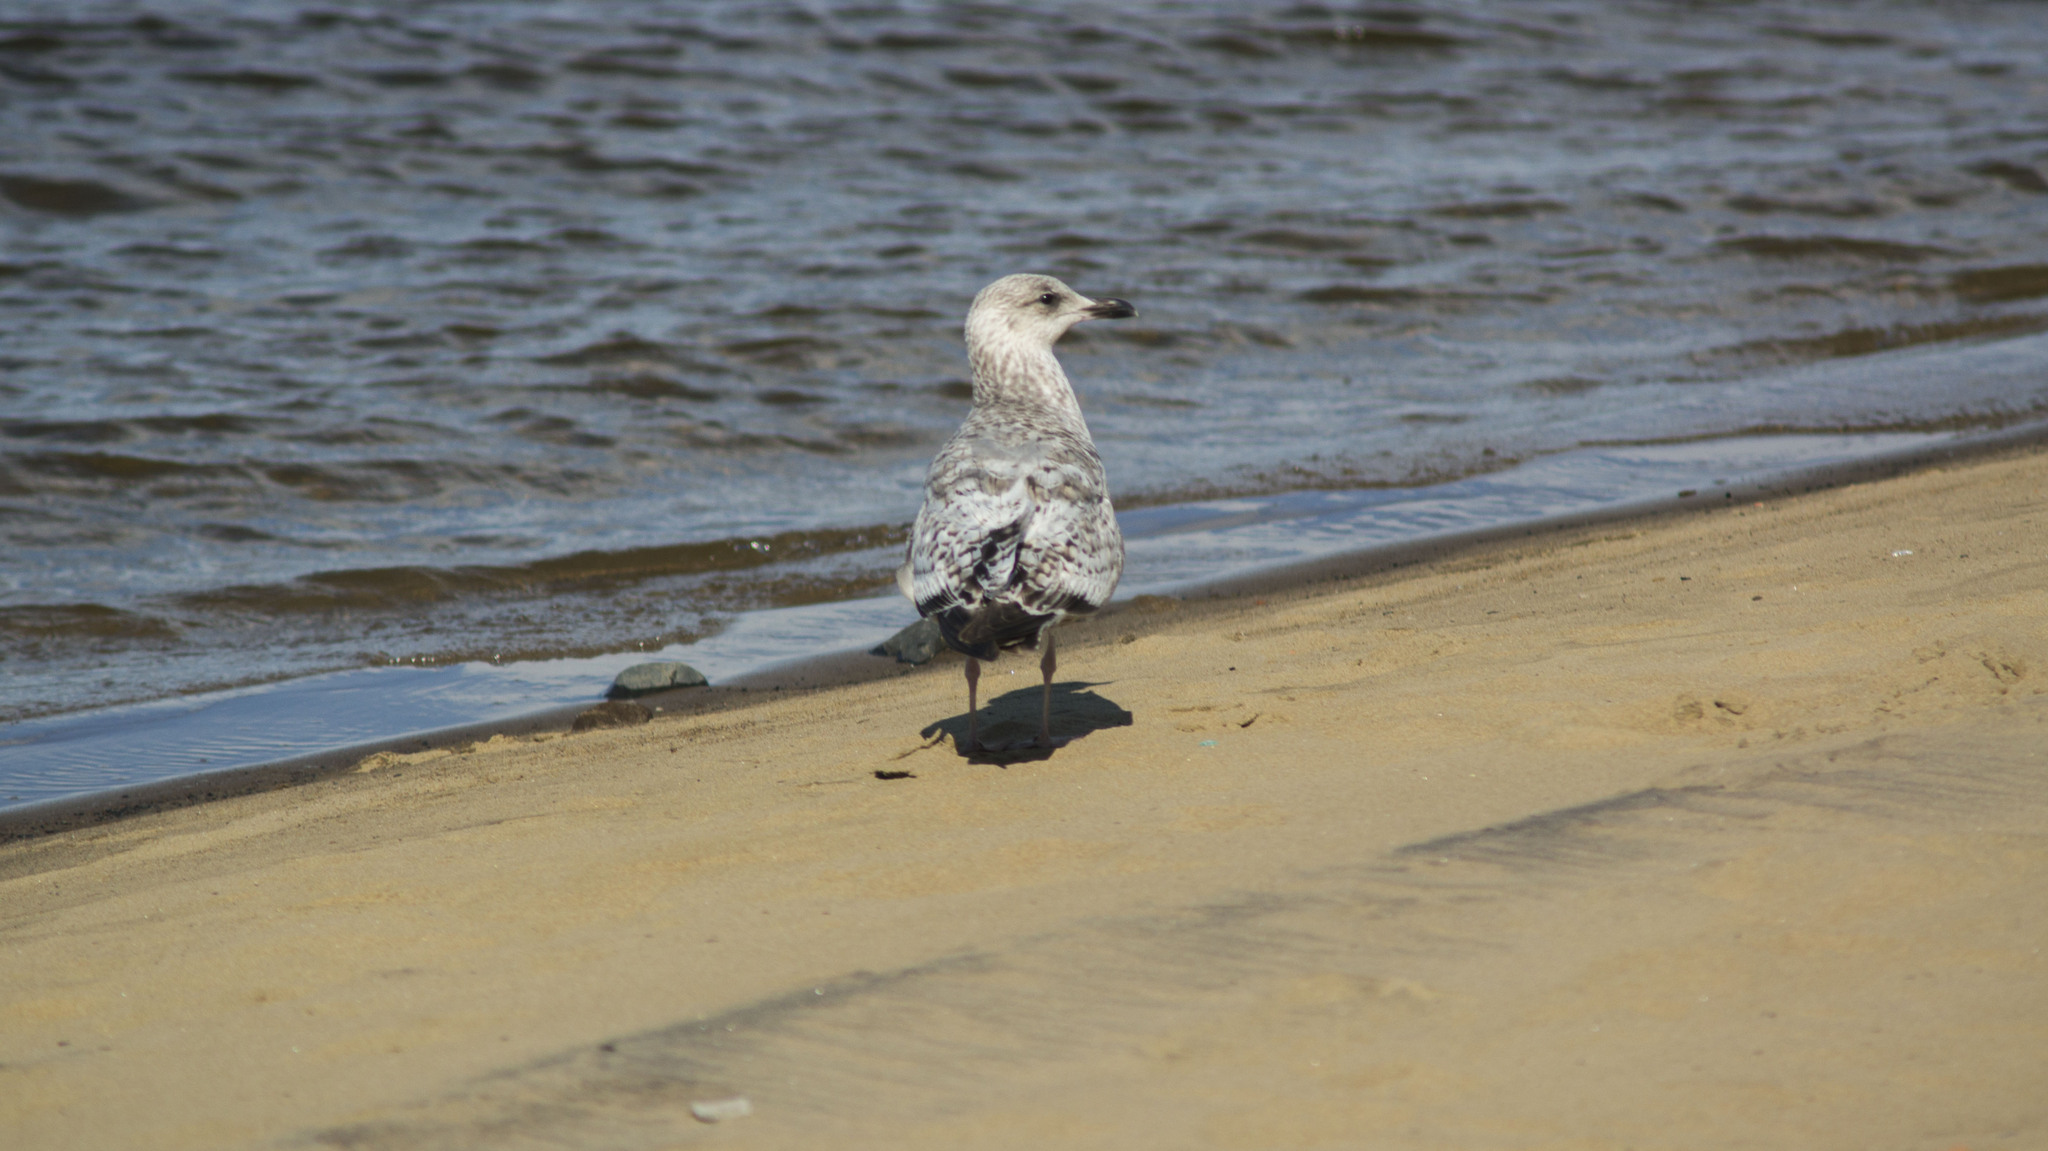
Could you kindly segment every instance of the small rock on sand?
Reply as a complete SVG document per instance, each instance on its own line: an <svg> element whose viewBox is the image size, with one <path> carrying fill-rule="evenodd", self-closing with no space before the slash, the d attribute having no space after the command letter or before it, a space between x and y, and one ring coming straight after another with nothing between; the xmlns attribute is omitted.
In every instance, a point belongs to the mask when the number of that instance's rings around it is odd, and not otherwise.
<svg viewBox="0 0 2048 1151"><path fill-rule="evenodd" d="M721 1121L741 1118L751 1115L753 1110L750 1100L744 1096L717 1100L691 1102L690 1111L695 1118L704 1123L716 1123Z"/></svg>
<svg viewBox="0 0 2048 1151"><path fill-rule="evenodd" d="M634 665L619 673L607 693L609 699L626 699L658 691L707 685L708 681L704 675L686 663L678 661L653 661Z"/></svg>
<svg viewBox="0 0 2048 1151"><path fill-rule="evenodd" d="M921 665L930 661L944 646L939 627L934 619L924 618L906 627L870 652L875 655L892 656L900 662L915 665Z"/></svg>

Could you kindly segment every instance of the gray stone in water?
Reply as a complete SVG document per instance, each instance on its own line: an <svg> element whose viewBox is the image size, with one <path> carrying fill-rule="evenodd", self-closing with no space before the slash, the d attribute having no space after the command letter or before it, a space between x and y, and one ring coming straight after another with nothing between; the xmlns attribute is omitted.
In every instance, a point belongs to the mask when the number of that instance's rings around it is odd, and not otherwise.
<svg viewBox="0 0 2048 1151"><path fill-rule="evenodd" d="M623 699L671 689L706 685L708 681L704 675L686 663L675 661L652 661L631 666L618 674L607 693L609 699Z"/></svg>
<svg viewBox="0 0 2048 1151"><path fill-rule="evenodd" d="M900 662L915 665L921 665L930 661L945 645L937 622L928 617L908 626L870 652L875 655L892 656Z"/></svg>

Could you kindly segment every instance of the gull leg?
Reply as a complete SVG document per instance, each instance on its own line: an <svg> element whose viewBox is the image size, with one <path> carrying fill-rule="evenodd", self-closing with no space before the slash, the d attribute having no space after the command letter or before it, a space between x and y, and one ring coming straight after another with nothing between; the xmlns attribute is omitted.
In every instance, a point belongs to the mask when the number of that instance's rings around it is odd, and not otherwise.
<svg viewBox="0 0 2048 1151"><path fill-rule="evenodd" d="M1056 666L1055 648L1052 634L1048 631L1044 637L1045 650L1040 665L1043 678L1043 691L1041 721L1041 728L1037 741L1038 747L1047 748L1056 746L1049 729L1051 698L1051 682Z"/></svg>
<svg viewBox="0 0 2048 1151"><path fill-rule="evenodd" d="M981 750L978 733L977 690L980 673L980 662L970 655L965 663L965 676L969 695L968 730L964 751L970 753Z"/></svg>

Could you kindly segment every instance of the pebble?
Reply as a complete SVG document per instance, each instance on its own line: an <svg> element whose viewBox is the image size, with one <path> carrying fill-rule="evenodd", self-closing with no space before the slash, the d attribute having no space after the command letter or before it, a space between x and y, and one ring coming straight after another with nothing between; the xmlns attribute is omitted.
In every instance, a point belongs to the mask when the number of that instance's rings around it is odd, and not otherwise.
<svg viewBox="0 0 2048 1151"><path fill-rule="evenodd" d="M713 1123L750 1116L753 1110L750 1100L742 1095L725 1099L691 1102L690 1107L691 1114L702 1123Z"/></svg>
<svg viewBox="0 0 2048 1151"><path fill-rule="evenodd" d="M904 628L880 645L870 651L873 655L892 656L900 662L913 665L921 665L930 661L945 645L936 619L924 618Z"/></svg>
<svg viewBox="0 0 2048 1151"><path fill-rule="evenodd" d="M607 693L609 699L625 699L658 691L707 685L708 681L703 674L686 663L678 661L651 661L630 666L618 674Z"/></svg>

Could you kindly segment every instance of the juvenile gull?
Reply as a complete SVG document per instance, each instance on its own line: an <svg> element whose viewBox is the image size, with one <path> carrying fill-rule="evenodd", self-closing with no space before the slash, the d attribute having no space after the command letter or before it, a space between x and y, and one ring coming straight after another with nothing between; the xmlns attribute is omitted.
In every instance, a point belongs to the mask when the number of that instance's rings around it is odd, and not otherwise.
<svg viewBox="0 0 2048 1151"><path fill-rule="evenodd" d="M973 379L972 409L960 429L937 454L927 473L924 501L914 524L907 561L897 573L898 584L922 615L936 619L947 645L967 656L968 732L964 751L981 750L976 702L981 660L994 660L1002 649L1042 647L1043 701L1037 747L1055 747L1049 728L1054 645L1049 629L1067 615L1091 613L1109 600L1122 571L1124 552L1102 465L1068 379L1051 348L1076 322L1136 316L1135 308L1121 299L1089 299L1050 275L1018 274L999 279L977 294L966 317L965 336Z"/></svg>

